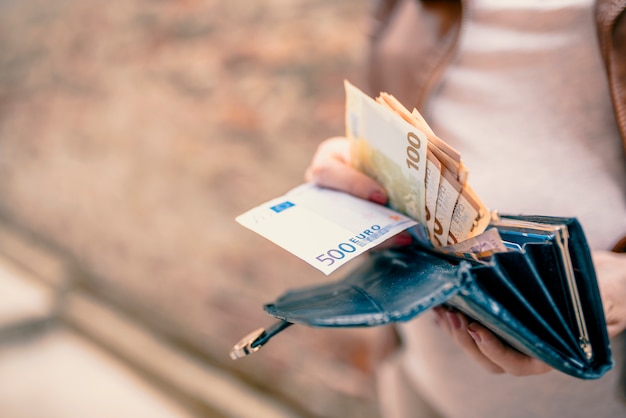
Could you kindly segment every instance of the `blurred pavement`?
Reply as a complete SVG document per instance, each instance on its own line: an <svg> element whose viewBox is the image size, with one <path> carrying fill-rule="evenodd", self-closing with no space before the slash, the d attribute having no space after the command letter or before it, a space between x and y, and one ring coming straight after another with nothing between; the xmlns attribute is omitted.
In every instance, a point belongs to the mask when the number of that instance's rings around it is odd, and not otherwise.
<svg viewBox="0 0 626 418"><path fill-rule="evenodd" d="M155 418L230 417L297 417L302 415L234 379L223 372L183 353L134 323L64 282L68 271L53 255L14 234L1 223L0 252L10 256L0 255L0 293L2 300L0 307L0 411L3 418L150 417Z"/></svg>
<svg viewBox="0 0 626 418"><path fill-rule="evenodd" d="M0 259L9 271L0 284L0 417L81 417L92 408L111 416L159 416L155 408L171 416L232 416L377 417L373 374L385 332L380 329L311 329L292 326L254 356L233 362L228 356L229 348L244 335L273 321L261 308L289 288L332 280L299 260L234 222L235 216L300 184L311 155L322 138L343 133L344 77L360 86L359 67L367 38L369 2L358 0L226 0L113 0L105 3L86 0L0 0Z"/></svg>

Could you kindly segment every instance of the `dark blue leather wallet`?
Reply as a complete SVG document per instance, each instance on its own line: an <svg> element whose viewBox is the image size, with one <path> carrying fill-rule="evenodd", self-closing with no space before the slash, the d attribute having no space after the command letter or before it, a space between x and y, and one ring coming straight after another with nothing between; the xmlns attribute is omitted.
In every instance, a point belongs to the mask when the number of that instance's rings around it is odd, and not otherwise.
<svg viewBox="0 0 626 418"><path fill-rule="evenodd" d="M367 260L337 282L290 290L271 303L265 304L265 310L279 321L267 329L260 329L243 338L233 349L230 357L238 358L257 350L275 335L292 324L320 327L368 327L410 320L432 307L444 305L457 309L487 327L515 349L540 359L561 372L583 379L600 378L613 364L601 300L591 256L582 228L576 219L539 216L502 216L491 223L490 228L496 228L508 250L496 253L482 259L442 253L426 245L416 244L411 246L371 252Z"/></svg>

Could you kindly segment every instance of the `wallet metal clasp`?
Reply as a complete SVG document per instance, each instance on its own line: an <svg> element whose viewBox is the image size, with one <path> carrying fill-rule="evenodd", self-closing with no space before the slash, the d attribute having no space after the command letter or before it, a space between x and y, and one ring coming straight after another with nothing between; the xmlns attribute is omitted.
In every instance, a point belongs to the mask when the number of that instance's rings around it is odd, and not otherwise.
<svg viewBox="0 0 626 418"><path fill-rule="evenodd" d="M243 337L237 344L236 343L230 352L230 357L234 360L245 357L250 354L259 350L262 345L257 345L253 347L252 344L259 339L265 334L265 328L260 328Z"/></svg>
<svg viewBox="0 0 626 418"><path fill-rule="evenodd" d="M231 359L235 360L246 356L257 351L272 337L292 324L293 323L281 320L272 325L268 329L260 328L250 333L244 337L234 346L230 352Z"/></svg>

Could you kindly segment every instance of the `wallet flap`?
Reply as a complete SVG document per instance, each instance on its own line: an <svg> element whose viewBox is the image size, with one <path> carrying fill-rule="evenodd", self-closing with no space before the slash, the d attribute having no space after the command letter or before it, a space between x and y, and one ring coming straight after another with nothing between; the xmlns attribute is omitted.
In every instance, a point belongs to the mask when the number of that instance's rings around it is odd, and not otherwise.
<svg viewBox="0 0 626 418"><path fill-rule="evenodd" d="M265 310L271 315L282 320L312 326L340 327L361 326L373 326L399 321L408 321L424 311L441 304L458 292L469 275L470 265L465 262L455 265L415 247L406 247L373 253L369 259L341 280L337 282L292 290L279 297L275 302L265 305Z"/></svg>

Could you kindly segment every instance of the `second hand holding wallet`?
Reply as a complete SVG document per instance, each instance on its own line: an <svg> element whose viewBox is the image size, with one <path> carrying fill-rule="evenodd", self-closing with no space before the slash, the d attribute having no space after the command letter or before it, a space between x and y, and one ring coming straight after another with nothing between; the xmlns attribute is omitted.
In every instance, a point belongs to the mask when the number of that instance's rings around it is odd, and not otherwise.
<svg viewBox="0 0 626 418"><path fill-rule="evenodd" d="M597 379L613 366L605 319L591 256L582 228L576 219L540 216L503 216L493 220L489 227L497 230L507 250L494 253L483 259L445 253L418 243L411 246L373 252L365 262L336 282L290 290L271 303L265 305L265 310L279 321L270 328L257 330L240 341L231 352L231 358L239 358L257 350L275 335L292 324L320 327L369 327L410 320L431 308L440 305L447 305L460 311L487 327L509 345L523 353L537 358L561 372L583 379Z"/></svg>

